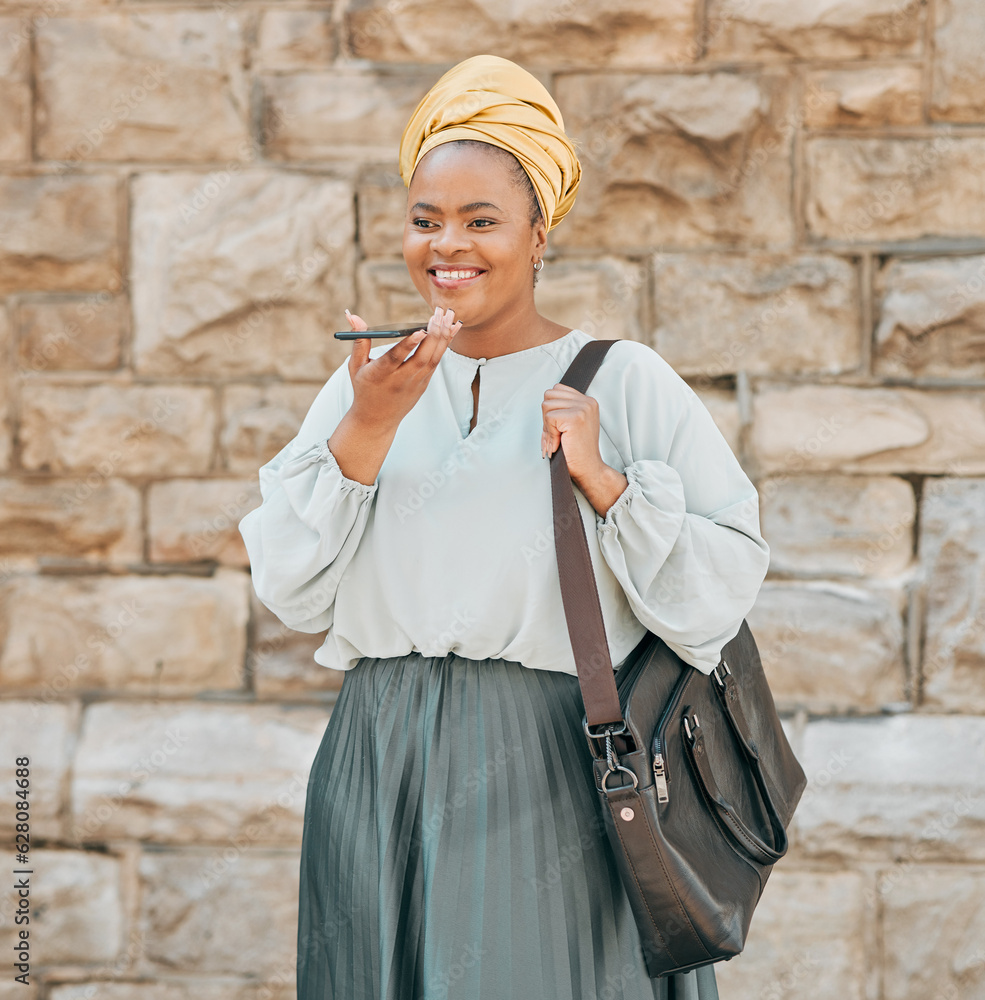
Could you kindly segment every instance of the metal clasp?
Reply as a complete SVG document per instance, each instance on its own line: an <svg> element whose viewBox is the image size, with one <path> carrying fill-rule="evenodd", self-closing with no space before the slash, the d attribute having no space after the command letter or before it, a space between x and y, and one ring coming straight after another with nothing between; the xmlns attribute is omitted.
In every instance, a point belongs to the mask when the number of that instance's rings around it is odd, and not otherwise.
<svg viewBox="0 0 985 1000"><path fill-rule="evenodd" d="M683 726L688 739L693 741L695 737L695 733L700 726L698 718L696 714L692 713L691 719L693 720L694 732L692 732L689 718L685 714L683 721Z"/></svg>
<svg viewBox="0 0 985 1000"><path fill-rule="evenodd" d="M719 674L718 669L714 670L713 673L714 678L720 688L724 689L725 685L725 678L732 673L726 661L723 659L720 665L723 671Z"/></svg>
<svg viewBox="0 0 985 1000"><path fill-rule="evenodd" d="M611 768L603 774L601 783L602 791L607 794L606 780L609 775L618 771L623 771L630 774L633 781L633 789L635 790L638 786L638 780L636 774L630 769L620 764L613 768Z"/></svg>
<svg viewBox="0 0 985 1000"><path fill-rule="evenodd" d="M602 732L592 732L590 724L585 720L583 723L583 727L587 736L591 739L599 739L606 738L612 735L627 733L625 720L621 720L617 723L606 723L596 724L596 728L603 727ZM613 728L618 725L619 728Z"/></svg>

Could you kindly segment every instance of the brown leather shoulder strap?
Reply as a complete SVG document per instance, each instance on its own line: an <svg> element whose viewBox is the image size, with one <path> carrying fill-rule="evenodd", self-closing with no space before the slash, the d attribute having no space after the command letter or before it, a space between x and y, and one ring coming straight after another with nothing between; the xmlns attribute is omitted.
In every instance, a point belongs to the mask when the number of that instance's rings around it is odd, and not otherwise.
<svg viewBox="0 0 985 1000"><path fill-rule="evenodd" d="M586 534L563 450L560 446L550 458L555 544L563 605L588 723L593 726L621 720L622 716ZM583 346L559 382L584 393L615 340L593 340Z"/></svg>

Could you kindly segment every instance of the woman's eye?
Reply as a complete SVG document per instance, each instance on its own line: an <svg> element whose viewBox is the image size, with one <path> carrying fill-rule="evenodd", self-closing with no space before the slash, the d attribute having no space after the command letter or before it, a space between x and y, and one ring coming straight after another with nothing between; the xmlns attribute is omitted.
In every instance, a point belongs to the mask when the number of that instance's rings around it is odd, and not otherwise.
<svg viewBox="0 0 985 1000"><path fill-rule="evenodd" d="M477 226L484 227L495 224L493 220L485 219L478 219L474 220L472 224Z"/></svg>
<svg viewBox="0 0 985 1000"><path fill-rule="evenodd" d="M412 220L412 226L423 229L429 228L433 225L430 220L429 220L419 218Z"/></svg>

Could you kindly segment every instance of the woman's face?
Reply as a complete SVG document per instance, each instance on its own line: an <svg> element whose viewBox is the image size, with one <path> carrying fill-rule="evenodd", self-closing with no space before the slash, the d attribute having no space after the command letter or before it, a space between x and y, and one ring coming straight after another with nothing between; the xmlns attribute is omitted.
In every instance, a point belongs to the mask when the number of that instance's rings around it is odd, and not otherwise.
<svg viewBox="0 0 985 1000"><path fill-rule="evenodd" d="M414 284L430 307L452 308L464 327L482 327L515 312L519 305L533 304L533 263L542 257L546 244L546 229L542 221L531 225L529 193L517 183L508 159L494 151L445 143L428 152L419 163L410 184L403 242L403 255Z"/></svg>

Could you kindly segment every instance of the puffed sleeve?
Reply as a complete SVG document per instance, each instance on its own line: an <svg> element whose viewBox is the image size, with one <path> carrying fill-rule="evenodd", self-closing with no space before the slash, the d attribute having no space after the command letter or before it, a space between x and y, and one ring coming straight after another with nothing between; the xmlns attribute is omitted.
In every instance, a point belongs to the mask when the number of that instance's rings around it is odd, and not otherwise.
<svg viewBox="0 0 985 1000"><path fill-rule="evenodd" d="M351 404L351 384L345 363L330 378L313 403L296 437L258 471L262 503L243 518L238 526L249 556L254 588L260 601L291 629L311 633L327 630L333 623L333 607L340 579L362 538L378 483L367 485L345 477L326 442Z"/></svg>
<svg viewBox="0 0 985 1000"><path fill-rule="evenodd" d="M613 408L600 398L600 407L616 413L603 427L623 459L628 486L596 525L602 556L621 585L637 618L689 663L708 674L718 665L722 647L735 635L755 601L769 564L769 548L760 533L758 495L705 407L693 391L659 355L643 345L634 344L623 353L631 355L630 362L617 370L616 379L624 403Z"/></svg>

